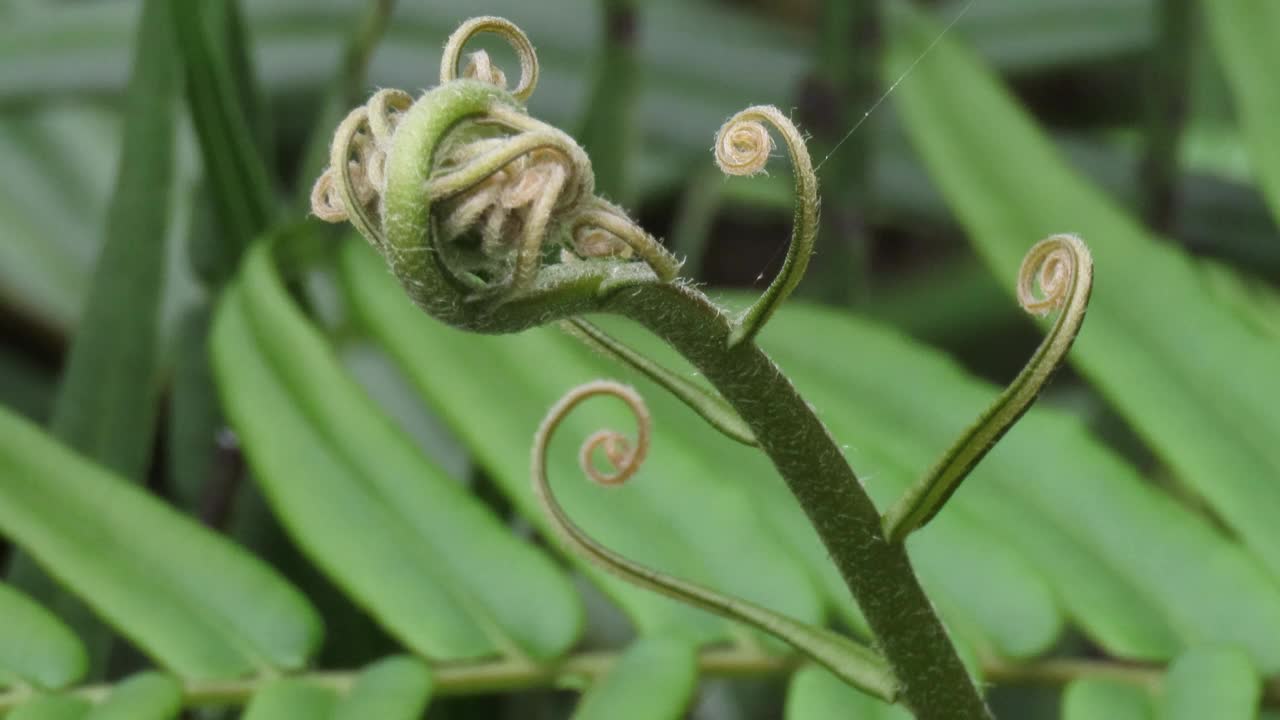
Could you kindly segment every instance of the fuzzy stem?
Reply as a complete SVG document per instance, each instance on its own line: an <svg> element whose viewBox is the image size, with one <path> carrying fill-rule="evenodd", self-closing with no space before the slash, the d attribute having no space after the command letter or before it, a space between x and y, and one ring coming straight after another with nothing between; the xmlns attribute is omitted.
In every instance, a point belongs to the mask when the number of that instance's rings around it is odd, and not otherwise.
<svg viewBox="0 0 1280 720"><path fill-rule="evenodd" d="M945 629L915 575L903 544L888 543L883 533L879 513L830 434L784 374L754 342L744 342L730 348L728 340L733 327L729 318L697 290L677 284L646 284L615 293L605 301L605 310L629 317L659 335L694 364L747 423L804 510L869 623L879 647L900 683L900 699L922 720L966 720L992 717L949 639Z"/></svg>

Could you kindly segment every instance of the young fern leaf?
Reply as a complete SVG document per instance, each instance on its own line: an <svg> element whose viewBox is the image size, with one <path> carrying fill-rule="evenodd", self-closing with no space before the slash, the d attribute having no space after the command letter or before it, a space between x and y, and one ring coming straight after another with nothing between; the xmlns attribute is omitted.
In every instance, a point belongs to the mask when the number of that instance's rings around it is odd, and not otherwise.
<svg viewBox="0 0 1280 720"><path fill-rule="evenodd" d="M572 318L561 322L562 329L588 346L638 371L681 400L712 426L727 437L748 446L758 446L758 442L750 428L723 399L698 384L691 382L653 361L612 337L591 322L580 318Z"/></svg>
<svg viewBox="0 0 1280 720"><path fill-rule="evenodd" d="M774 125L790 150L797 195L795 228L785 267L756 303L735 319L695 288L677 278L678 260L616 206L596 196L590 159L571 137L526 113L524 102L533 89L538 69L532 47L522 33L505 21L487 17L464 25L448 42L441 84L411 102L399 91L384 91L352 114L335 135L331 165L314 186L313 212L334 223L349 218L388 264L406 294L427 314L459 330L505 334L595 313L621 314L653 331L689 360L742 422L736 423L689 386L676 393L741 440L751 436L771 459L808 516L866 616L884 661L829 631L810 628L752 606L653 573L583 542L602 563L606 557L652 586L781 634L852 681L887 696L895 694L922 720L988 720L991 716L915 575L903 546L884 542L880 514L809 404L752 339L784 298L796 287L807 265L817 223L817 183L799 131L774 107L753 107L730 119L717 138L717 157L725 171L748 174L760 171L772 145L765 124ZM495 32L511 42L521 59L522 77L515 94L505 89L505 78L483 53L472 53L462 77L456 76L463 45L478 32ZM627 459L616 438L592 443L619 460Z"/></svg>
<svg viewBox="0 0 1280 720"><path fill-rule="evenodd" d="M749 176L763 172L773 147L773 141L764 123L770 124L782 135L790 156L794 178L795 205L791 240L783 267L761 296L737 318L728 344L731 348L754 338L778 307L797 286L805 274L813 249L819 224L817 179L808 150L799 131L789 119L772 106L754 106L737 113L722 126L717 135L715 146L715 159L721 171L728 175Z"/></svg>
<svg viewBox="0 0 1280 720"><path fill-rule="evenodd" d="M533 446L532 472L535 494L565 548L626 581L727 618L744 623L784 641L853 686L891 703L897 696L897 682L884 660L870 649L832 631L807 624L741 599L727 596L695 583L678 579L631 560L600 544L574 523L556 499L547 476L546 458L551 439L559 425L581 402L596 396L612 396L624 402L637 420L638 432L634 445L624 434L611 430L596 431L583 442L578 456L581 469L592 481L608 487L623 484L639 470L651 444L651 416L636 390L613 381L599 380L574 388L552 407L538 429ZM600 450L614 470L602 473L596 466L594 456Z"/></svg>
<svg viewBox="0 0 1280 720"><path fill-rule="evenodd" d="M1028 313L1043 316L1056 309L1061 309L1060 315L1027 364L1014 380L944 454L928 473L909 489L884 516L885 536L892 542L902 542L911 532L923 526L939 512L964 479L995 444L1024 414L1065 358L1083 323L1092 287L1093 269L1092 256L1084 242L1076 235L1060 234L1042 240L1028 251L1020 268L1017 289L1019 303Z"/></svg>

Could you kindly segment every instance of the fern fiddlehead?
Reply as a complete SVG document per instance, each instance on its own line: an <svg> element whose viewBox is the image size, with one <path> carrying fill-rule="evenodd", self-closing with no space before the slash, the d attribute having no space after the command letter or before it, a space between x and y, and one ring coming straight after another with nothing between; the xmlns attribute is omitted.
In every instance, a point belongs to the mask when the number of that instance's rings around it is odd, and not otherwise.
<svg viewBox="0 0 1280 720"><path fill-rule="evenodd" d="M409 104L401 91L381 91L364 107L355 109L339 127L332 146L331 165L317 182L312 196L316 216L329 221L348 219L385 257L410 296L428 312L461 327L488 332L509 332L581 312L602 286L654 279L673 280L679 262L617 207L595 196L590 161L572 137L526 114L522 103L535 89L538 71L532 45L520 30L504 19L485 17L466 22L448 41L442 64L441 85ZM482 51L471 54L460 79L456 68L466 42L480 32L494 32L511 42L521 60L521 79L515 91L505 91L505 76ZM560 248L559 262L549 257L551 248Z"/></svg>
<svg viewBox="0 0 1280 720"><path fill-rule="evenodd" d="M537 64L531 43L514 25L494 17L464 23L446 46L440 85L411 102L403 92L383 91L350 115L335 135L331 167L318 179L313 196L316 216L331 221L349 220L382 255L410 298L429 315L460 329L503 334L557 321L597 349L631 365L668 388L724 434L765 451L803 508L868 621L879 655L820 628L814 628L636 564L599 545L579 529L556 503L545 474L545 447L558 421L586 397L608 393L624 399L642 420L642 439L632 447L612 433L589 438L583 469L606 482L622 482L634 472L648 443L644 409L632 392L608 383L577 390L556 406L538 434L534 452L534 479L548 515L567 548L627 579L776 634L875 695L896 698L921 718L956 720L991 717L916 577L901 538L932 515L981 455L958 454L944 463L900 522L884 520L809 404L753 340L800 280L810 259L818 217L817 179L801 133L772 106L751 107L729 119L716 138L716 161L727 174L760 173L773 146L770 125L787 147L795 180L795 221L783 270L745 312L733 317L678 276L679 261L616 206L595 195L590 159L571 137L527 114L523 104L536 85ZM609 337L579 316L588 313L623 314L663 338L698 369L714 391L680 379ZM511 42L521 60L521 79L514 93L505 90L505 75L482 53L472 53L460 78L457 69L464 44L478 32L495 32ZM1088 271L1068 273L1059 254L1032 251L1046 293L1063 282L1077 289ZM1043 348L1055 367L1079 326L1082 304L1072 330L1056 327ZM997 415L1006 430L1036 395L1029 381ZM616 473L600 475L590 460L596 450L614 464Z"/></svg>

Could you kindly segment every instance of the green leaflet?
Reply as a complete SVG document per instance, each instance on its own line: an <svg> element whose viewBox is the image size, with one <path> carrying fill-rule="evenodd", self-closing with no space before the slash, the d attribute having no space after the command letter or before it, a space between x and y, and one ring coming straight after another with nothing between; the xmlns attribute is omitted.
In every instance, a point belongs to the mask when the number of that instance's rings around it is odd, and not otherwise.
<svg viewBox="0 0 1280 720"><path fill-rule="evenodd" d="M697 682L697 665L695 649L685 642L667 638L654 637L639 640L626 650L618 661L603 678L596 681L585 694L573 715L573 720L677 720L683 717L693 697Z"/></svg>
<svg viewBox="0 0 1280 720"><path fill-rule="evenodd" d="M546 556L515 536L419 451L341 367L329 346L292 303L273 267L269 242L252 250L239 282L222 303L213 331L214 365L228 415L239 432L256 475L280 519L310 558L409 648L433 658L476 658L501 652L548 658L562 653L574 642L582 622L580 604L570 584Z"/></svg>
<svg viewBox="0 0 1280 720"><path fill-rule="evenodd" d="M1062 695L1062 720L1153 720L1151 698L1144 689L1107 680L1074 680Z"/></svg>
<svg viewBox="0 0 1280 720"><path fill-rule="evenodd" d="M1198 720L1209 717L1218 720L1250 720L1257 717L1262 690L1261 681L1248 657L1235 650L1205 648L1191 650L1180 656L1169 668L1158 703L1161 720Z"/></svg>
<svg viewBox="0 0 1280 720"><path fill-rule="evenodd" d="M7 585L0 584L0 672L12 675L34 686L47 689L58 689L78 681L85 673L87 661L85 649L76 635L54 615L31 599Z"/></svg>
<svg viewBox="0 0 1280 720"><path fill-rule="evenodd" d="M662 434L663 415L656 416L659 435L642 476L622 487L603 490L581 480L572 445L600 426L630 429L632 420L610 403L581 408L562 427L549 453L549 471L560 499L575 520L598 541L639 562L810 622L822 617L821 602L810 578L785 549L761 532L749 498L699 450L703 442L731 443L708 428L706 436L689 442ZM564 391L598 375L602 361L551 328L502 337L483 337L452 330L424 316L407 299L364 244L348 243L343 249L343 270L355 313L487 470L524 515L541 528L549 527L535 503L529 480L528 456L533 433L548 408ZM644 630L703 640L725 636L725 622L664 598L629 586L584 563L584 567ZM673 400L684 414L689 410Z"/></svg>
<svg viewBox="0 0 1280 720"><path fill-rule="evenodd" d="M1219 60L1233 95L1240 127L1249 150L1249 163L1258 177L1260 187L1276 217L1280 219L1280 148L1275 141L1275 118L1280 116L1280 89L1275 81L1274 70L1280 63L1280 51L1275 42L1276 31L1280 29L1280 5L1266 0L1235 0L1231 2L1204 2L1200 10L1204 17Z"/></svg>
<svg viewBox="0 0 1280 720"><path fill-rule="evenodd" d="M304 598L262 563L223 538L199 526L140 489L65 448L36 427L4 410L0 410L0 532L26 551L56 579L91 605L103 618L162 665L189 678L226 678L266 669L296 669L305 663L320 638L318 619Z"/></svg>
<svg viewBox="0 0 1280 720"><path fill-rule="evenodd" d="M122 156L106 225L105 239L88 292L80 331L75 335L55 405L51 428L55 436L126 478L137 479L144 470L151 446L157 386L159 308L165 276L166 237L170 212L169 193L174 175L175 116L178 78L171 62L173 43L169 26L168 1L150 0L145 5L134 62L134 73L126 99Z"/></svg>
<svg viewBox="0 0 1280 720"><path fill-rule="evenodd" d="M269 685L254 696L242 716L243 720L319 720L330 717L338 698L334 690L309 683L304 680L283 679Z"/></svg>
<svg viewBox="0 0 1280 720"><path fill-rule="evenodd" d="M430 672L424 663L417 659L405 656L396 656L379 661L366 668L359 676L349 692L336 706L330 720L416 720L422 717L431 695L432 681Z"/></svg>
<svg viewBox="0 0 1280 720"><path fill-rule="evenodd" d="M7 715L5 720L81 720L86 717L91 706L86 700L76 697L55 695L39 697L23 705Z"/></svg>
<svg viewBox="0 0 1280 720"><path fill-rule="evenodd" d="M1040 132L983 66L956 44L944 38L895 97L916 146L986 262L1010 286L1025 248L1050 232L1076 231L1094 247L1098 278L1087 325L1070 358L1186 483L1203 496L1276 576L1280 574L1280 486L1273 480L1280 472L1280 406L1276 367L1280 367L1280 344L1258 334L1207 291L1200 264L1151 235L1065 165ZM937 35L937 27L900 7L894 26L889 73L900 72Z"/></svg>
<svg viewBox="0 0 1280 720"><path fill-rule="evenodd" d="M133 676L116 686L108 697L85 716L85 720L169 720L177 717L182 708L182 689L177 679L153 671Z"/></svg>
<svg viewBox="0 0 1280 720"><path fill-rule="evenodd" d="M911 714L901 707L888 705L877 699L861 693L847 686L824 669L813 667L808 667L797 672L791 682L788 692L785 711L785 720L829 720L835 718L855 718L859 720L910 720Z"/></svg>
<svg viewBox="0 0 1280 720"><path fill-rule="evenodd" d="M1151 720L1153 716L1150 699L1146 691L1135 686L1104 680L1077 680L1068 685L1063 695L1062 708L1062 720Z"/></svg>

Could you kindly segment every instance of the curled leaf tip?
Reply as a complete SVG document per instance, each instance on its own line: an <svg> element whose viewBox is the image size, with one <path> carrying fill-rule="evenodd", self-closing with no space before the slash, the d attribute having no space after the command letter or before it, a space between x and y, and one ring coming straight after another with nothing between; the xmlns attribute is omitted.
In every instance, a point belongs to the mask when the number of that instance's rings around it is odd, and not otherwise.
<svg viewBox="0 0 1280 720"><path fill-rule="evenodd" d="M1092 274L1092 259L1087 247L1078 235L1065 233L1050 236L1033 246L1024 257L1018 275L1017 294L1020 305L1029 313L1039 316L1044 316L1061 307L1070 299L1071 289L1076 273Z"/></svg>
<svg viewBox="0 0 1280 720"><path fill-rule="evenodd" d="M897 696L899 685L883 659L871 650L829 630L807 624L739 598L730 597L706 587L671 576L631 560L599 543L578 526L556 499L547 475L547 454L554 432L576 407L590 398L606 395L620 400L630 409L637 422L638 433L634 445L621 433L606 429L590 435L579 451L579 462L586 476L603 485L618 485L633 477L645 458L650 445L651 417L641 397L633 388L613 381L597 380L573 389L551 408L535 435L532 462L534 494L566 549L606 571L636 585L660 593L730 619L740 621L787 642L852 685L891 703ZM613 469L605 473L597 469L595 455L601 452Z"/></svg>
<svg viewBox="0 0 1280 720"><path fill-rule="evenodd" d="M774 146L774 142L767 126L771 126L783 139L791 160L794 179L795 207L791 240L782 269L760 297L738 317L729 338L730 348L753 339L780 305L801 281L813 252L817 232L819 203L816 176L803 136L790 119L773 106L754 106L737 113L722 126L717 134L714 149L716 163L725 174L737 176L750 176L763 172Z"/></svg>
<svg viewBox="0 0 1280 720"><path fill-rule="evenodd" d="M734 176L750 176L763 172L774 147L772 137L762 122L736 116L725 123L718 132L714 152L717 165L724 174Z"/></svg>
<svg viewBox="0 0 1280 720"><path fill-rule="evenodd" d="M515 24L503 18L491 16L471 18L458 27L446 42L441 64L440 83L445 84L458 78L458 63L467 42L477 35L486 32L498 35L507 40L517 54L521 67L521 80L511 94L522 102L527 101L536 87L539 68L535 50L527 35ZM484 50L470 53L464 75L506 89L506 77L502 70L493 64Z"/></svg>
<svg viewBox="0 0 1280 720"><path fill-rule="evenodd" d="M944 454L928 473L913 485L883 517L883 529L890 542L901 542L913 531L923 526L939 512L961 483L994 445L1026 412L1063 361L1081 328L1092 288L1093 266L1091 253L1081 238L1073 234L1057 234L1038 242L1025 255L1018 274L1017 295L1022 308L1041 317L1056 310L1061 312L1039 347L1015 379Z"/></svg>
<svg viewBox="0 0 1280 720"><path fill-rule="evenodd" d="M606 486L621 485L634 476L641 466L648 452L651 440L652 421L647 407L638 393L629 386L606 380L598 380L580 386L570 391L549 412L539 436L549 435L552 430L546 426L557 423L581 402L593 396L606 395L618 398L628 406L637 423L637 439L633 444L624 433L610 429L597 430L583 442L579 452L579 463L583 473L595 483ZM612 467L609 471L600 471L595 458L599 451Z"/></svg>

